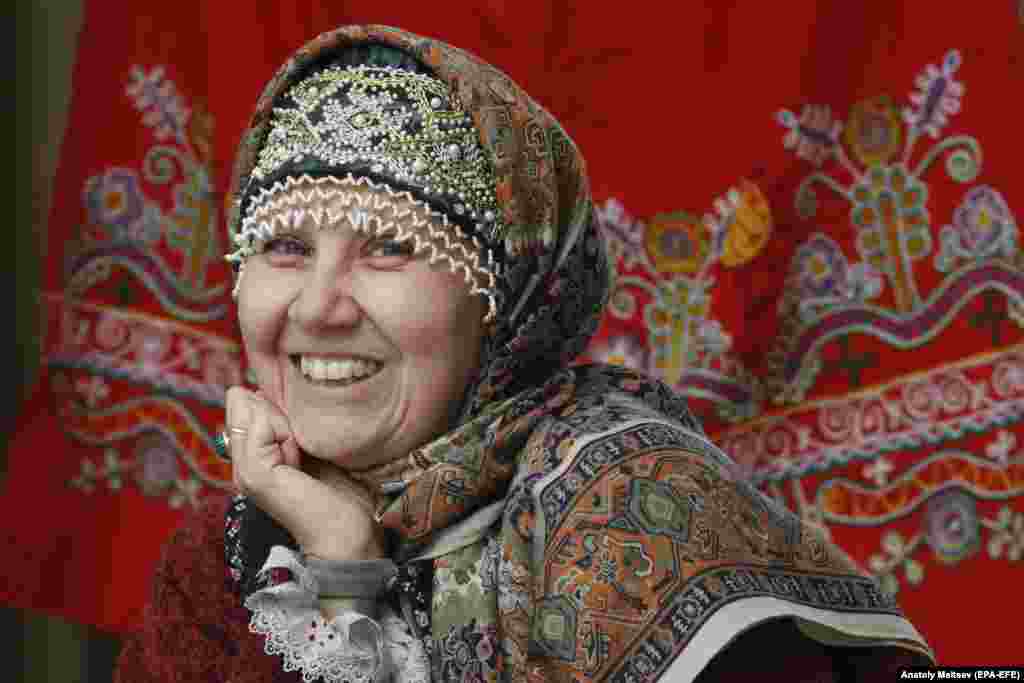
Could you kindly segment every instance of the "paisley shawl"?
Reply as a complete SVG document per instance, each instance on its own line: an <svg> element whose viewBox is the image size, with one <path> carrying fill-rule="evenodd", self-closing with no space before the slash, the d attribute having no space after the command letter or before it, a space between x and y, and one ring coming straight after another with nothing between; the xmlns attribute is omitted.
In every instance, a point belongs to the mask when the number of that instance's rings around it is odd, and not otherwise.
<svg viewBox="0 0 1024 683"><path fill-rule="evenodd" d="M240 199L267 134L273 102L315 65L339 50L362 44L382 44L408 52L444 82L471 116L494 169L506 230L489 246L502 249L501 311L485 342L479 374L467 392L459 421L450 432L410 454L405 489L390 499L381 522L395 534L395 561L434 569L429 612L411 620L431 652L435 680L624 680L692 680L720 650L750 628L772 619L793 618L807 636L829 645L880 646L879 653L916 652L922 661L932 658L927 645L890 597L815 529L738 479L730 460L708 440L680 397L656 380L610 366L571 366L595 331L610 290L611 272L593 212L583 157L556 120L505 75L466 52L433 40L384 26L350 26L320 36L298 51L268 84L241 145L231 188ZM228 515L227 555L244 592L271 543L289 544L288 534L258 534L255 518ZM229 225L236 232L240 221L237 200Z"/></svg>

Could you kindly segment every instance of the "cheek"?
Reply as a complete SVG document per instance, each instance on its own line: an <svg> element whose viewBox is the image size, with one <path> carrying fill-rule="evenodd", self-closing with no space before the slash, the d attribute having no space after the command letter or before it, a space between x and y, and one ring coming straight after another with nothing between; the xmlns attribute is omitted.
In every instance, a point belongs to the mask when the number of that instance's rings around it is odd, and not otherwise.
<svg viewBox="0 0 1024 683"><path fill-rule="evenodd" d="M245 273L237 302L239 321L243 344L250 364L260 380L260 386L266 388L273 382L278 340L282 331L287 309L288 301L283 295L285 287L272 287L257 267Z"/></svg>
<svg viewBox="0 0 1024 683"><path fill-rule="evenodd" d="M273 314L266 297L257 296L255 289L256 281L260 279L247 272L238 299L238 310L239 322L244 343L250 353L258 353L264 351L268 338L272 335L273 319Z"/></svg>
<svg viewBox="0 0 1024 683"><path fill-rule="evenodd" d="M293 298L297 283L291 278L280 275L258 260L251 260L246 269L239 292L237 302L239 319L243 334L255 341L265 341L278 335L287 315L288 308Z"/></svg>
<svg viewBox="0 0 1024 683"><path fill-rule="evenodd" d="M467 348L473 348L479 344L474 325L474 318L479 318L474 298L466 293L466 287L461 278L445 273L430 273L431 277L419 278L416 287L406 289L400 306L396 296L391 327L398 343L407 355L432 357L439 363L450 363L462 356Z"/></svg>

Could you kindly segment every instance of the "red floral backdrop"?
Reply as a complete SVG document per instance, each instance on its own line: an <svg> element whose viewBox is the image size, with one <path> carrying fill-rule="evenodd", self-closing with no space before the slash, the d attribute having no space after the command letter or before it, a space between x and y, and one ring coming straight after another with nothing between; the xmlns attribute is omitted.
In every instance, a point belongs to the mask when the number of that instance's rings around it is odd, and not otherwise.
<svg viewBox="0 0 1024 683"><path fill-rule="evenodd" d="M1019 229L1022 201L1019 93L1024 75L1024 4L1002 0L955 7L919 0L896 3L674 3L670 9L596 9L591 3L525 1L431 5L254 3L242 14L229 3L178 2L138 12L128 2L86 2L67 134L53 191L44 286L44 372L14 438L1 508L9 522L0 599L122 632L136 626L159 548L183 513L205 496L222 494L230 469L212 452L225 388L246 378L224 262L223 196L234 146L262 84L289 52L313 35L344 23L387 23L467 47L507 71L562 121L588 158L603 223L620 271L618 288L590 357L645 369L686 392L711 434L762 488L817 524L891 588L945 663L1012 662L1024 541L1024 428L1024 286Z"/></svg>

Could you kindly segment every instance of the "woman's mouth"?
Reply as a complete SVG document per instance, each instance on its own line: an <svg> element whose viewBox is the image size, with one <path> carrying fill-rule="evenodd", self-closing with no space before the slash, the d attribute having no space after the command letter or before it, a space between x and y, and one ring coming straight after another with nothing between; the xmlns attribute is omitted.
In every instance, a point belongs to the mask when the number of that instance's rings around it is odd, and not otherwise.
<svg viewBox="0 0 1024 683"><path fill-rule="evenodd" d="M307 382L316 386L331 387L342 387L354 384L370 378L377 374L382 368L382 364L376 361L367 359L353 359L349 358L341 359L296 354L289 357L293 365Z"/></svg>

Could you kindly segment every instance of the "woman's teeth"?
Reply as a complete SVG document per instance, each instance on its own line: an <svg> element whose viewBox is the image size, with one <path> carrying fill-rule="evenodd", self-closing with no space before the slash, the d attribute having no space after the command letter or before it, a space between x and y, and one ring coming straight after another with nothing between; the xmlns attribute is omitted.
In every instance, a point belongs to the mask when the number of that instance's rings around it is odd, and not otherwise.
<svg viewBox="0 0 1024 683"><path fill-rule="evenodd" d="M382 366L375 361L326 359L314 357L300 356L299 363L299 369L306 378L318 382L328 382L340 384L347 384L364 379L377 373Z"/></svg>

